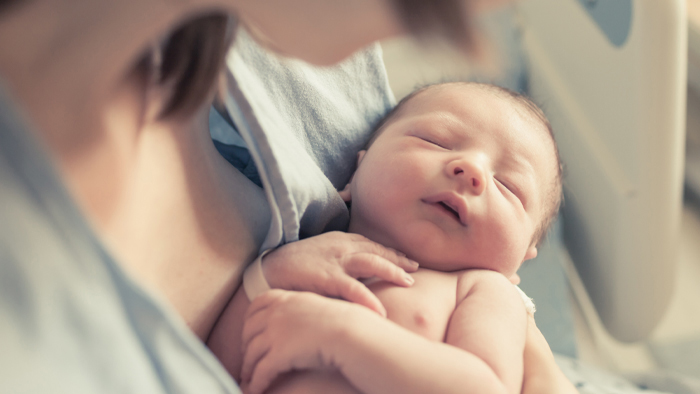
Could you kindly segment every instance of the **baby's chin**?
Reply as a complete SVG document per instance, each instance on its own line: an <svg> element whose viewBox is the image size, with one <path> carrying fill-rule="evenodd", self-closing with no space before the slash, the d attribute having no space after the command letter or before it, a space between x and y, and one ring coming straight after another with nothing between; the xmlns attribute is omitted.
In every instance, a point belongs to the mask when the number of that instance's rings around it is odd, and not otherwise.
<svg viewBox="0 0 700 394"><path fill-rule="evenodd" d="M433 237L427 236L418 236L414 233L404 233L406 232L392 233L384 229L377 229L370 227L360 228L356 227L353 232L360 234L377 243L405 254L409 258L419 263L420 267L433 270L447 272L469 269L478 267L471 262L461 256L454 256L454 249Z"/></svg>
<svg viewBox="0 0 700 394"><path fill-rule="evenodd" d="M459 259L440 258L439 256L431 255L423 251L417 252L410 252L404 252L411 259L418 262L420 267L421 268L444 272L451 272L472 269L479 269L486 268L481 265Z"/></svg>
<svg viewBox="0 0 700 394"><path fill-rule="evenodd" d="M461 260L437 259L430 257L424 257L410 253L406 253L409 258L418 262L420 268L443 272L454 272L466 270L486 270L498 272L507 277L511 277L515 272L506 272L500 268L503 267L491 263L487 260L478 262Z"/></svg>
<svg viewBox="0 0 700 394"><path fill-rule="evenodd" d="M434 245L424 238L422 241L412 242L407 242L397 246L396 249L406 254L408 258L418 262L421 268L429 269L438 271L447 272L478 268L485 268L483 264L477 263L464 254L458 255L446 245Z"/></svg>
<svg viewBox="0 0 700 394"><path fill-rule="evenodd" d="M411 231L393 232L388 229L380 229L370 226L351 227L351 232L360 234L375 242L403 253L409 258L419 263L421 268L444 272L452 272L470 269L484 269L499 272L507 276L512 276L513 272L504 272L506 267L511 268L511 264L500 264L496 263L504 256L484 256L484 251L476 251L470 254L468 250L458 250L454 243L435 234L440 234L432 228L420 229L426 231Z"/></svg>
<svg viewBox="0 0 700 394"><path fill-rule="evenodd" d="M421 268L434 270L444 272L452 272L473 269L480 269L498 272L507 276L513 275L513 264L503 264L499 263L499 256L476 256L478 252L473 254L463 251L459 254L447 252L448 248L443 246L433 247L427 244L421 246L414 244L412 245L404 245L403 248L396 248L407 255L411 259L419 263Z"/></svg>

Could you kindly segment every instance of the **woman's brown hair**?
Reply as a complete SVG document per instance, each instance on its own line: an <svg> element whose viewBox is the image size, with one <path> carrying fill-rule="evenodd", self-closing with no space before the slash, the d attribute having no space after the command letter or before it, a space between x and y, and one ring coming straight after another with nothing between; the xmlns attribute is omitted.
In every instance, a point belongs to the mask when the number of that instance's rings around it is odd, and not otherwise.
<svg viewBox="0 0 700 394"><path fill-rule="evenodd" d="M472 31L471 11L470 7L472 2L464 0L392 0L394 7L406 30L416 38L438 38L445 39L451 44L468 52L475 50L475 43Z"/></svg>
<svg viewBox="0 0 700 394"><path fill-rule="evenodd" d="M225 56L231 40L229 17L223 14L212 14L199 17L186 23L174 31L167 39L162 49L162 57L157 72L159 84L173 86L172 92L161 114L162 118L176 115L189 115L198 107L211 91L217 76L223 65ZM139 64L148 64L153 54L148 52Z"/></svg>
<svg viewBox="0 0 700 394"><path fill-rule="evenodd" d="M12 5L20 3L23 0L0 0L0 13L4 11ZM24 0L25 2L29 0Z"/></svg>

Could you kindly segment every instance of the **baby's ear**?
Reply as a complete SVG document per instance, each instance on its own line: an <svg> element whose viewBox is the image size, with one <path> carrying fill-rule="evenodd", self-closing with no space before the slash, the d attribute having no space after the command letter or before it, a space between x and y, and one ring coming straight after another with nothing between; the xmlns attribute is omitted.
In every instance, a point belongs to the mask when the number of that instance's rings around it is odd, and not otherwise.
<svg viewBox="0 0 700 394"><path fill-rule="evenodd" d="M521 279L517 273L514 273L509 279L510 282L515 285L519 285L521 281Z"/></svg>
<svg viewBox="0 0 700 394"><path fill-rule="evenodd" d="M339 194L343 201L347 203L347 202L351 202L352 198L351 193L351 187L352 179L351 177L351 181L345 186L343 190L339 191Z"/></svg>
<svg viewBox="0 0 700 394"><path fill-rule="evenodd" d="M357 155L357 166L358 168L363 158L367 151L368 150L360 150Z"/></svg>
<svg viewBox="0 0 700 394"><path fill-rule="evenodd" d="M538 252L536 246L531 246L527 251L525 257L524 256L524 261L532 259L536 257Z"/></svg>
<svg viewBox="0 0 700 394"><path fill-rule="evenodd" d="M344 188L344 189L338 192L341 197L345 202L349 202L352 200L351 191L351 185L353 181L354 177L354 172L349 182ZM359 167L360 164L366 152L366 150L362 150L358 152L357 157L357 166Z"/></svg>

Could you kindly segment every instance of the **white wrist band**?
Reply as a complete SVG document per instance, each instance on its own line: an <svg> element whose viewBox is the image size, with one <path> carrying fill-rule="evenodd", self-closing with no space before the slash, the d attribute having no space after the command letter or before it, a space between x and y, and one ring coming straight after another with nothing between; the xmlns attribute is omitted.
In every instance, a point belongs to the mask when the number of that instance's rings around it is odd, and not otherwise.
<svg viewBox="0 0 700 394"><path fill-rule="evenodd" d="M273 249L268 249L259 255L254 262L249 265L245 270L243 276L243 284L246 295L251 302L258 296L271 289L264 275L262 268L262 258Z"/></svg>

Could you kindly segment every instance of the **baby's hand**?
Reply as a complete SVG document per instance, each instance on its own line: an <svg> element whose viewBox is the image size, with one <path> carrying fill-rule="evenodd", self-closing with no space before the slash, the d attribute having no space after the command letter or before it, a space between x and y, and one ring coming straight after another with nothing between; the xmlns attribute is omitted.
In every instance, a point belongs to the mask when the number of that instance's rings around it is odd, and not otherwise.
<svg viewBox="0 0 700 394"><path fill-rule="evenodd" d="M363 318L378 319L375 315L367 310L346 302L327 298L308 292L294 292L278 290L271 290L256 298L246 312L242 338L243 364L241 372L241 383L246 393L255 394L263 392L279 374L293 370L339 368L341 362L335 358L342 355L340 339L348 337L342 333L348 328L348 320L357 321Z"/></svg>
<svg viewBox="0 0 700 394"><path fill-rule="evenodd" d="M264 256L262 265L264 275L271 287L288 290L309 291L325 296L338 297L367 307L386 317L386 311L377 297L363 284L356 279L376 277L401 286L412 286L413 278L406 272L415 272L419 265L393 249L387 248L360 235L340 232L330 232L303 240L284 245Z"/></svg>

